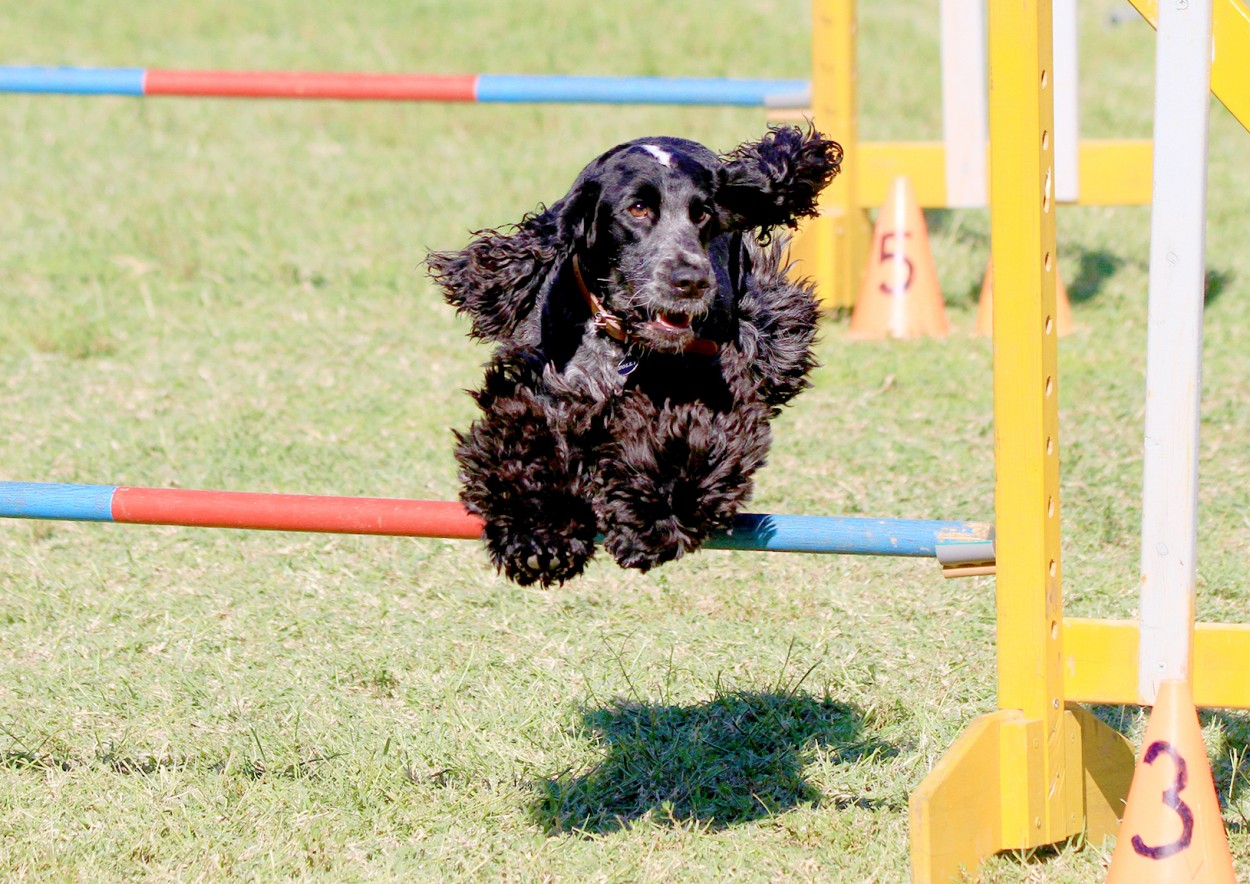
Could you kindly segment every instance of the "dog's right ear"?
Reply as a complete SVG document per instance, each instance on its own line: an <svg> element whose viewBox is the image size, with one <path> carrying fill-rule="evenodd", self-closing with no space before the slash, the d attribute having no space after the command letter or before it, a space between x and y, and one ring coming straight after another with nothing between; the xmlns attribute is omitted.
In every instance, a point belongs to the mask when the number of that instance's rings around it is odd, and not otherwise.
<svg viewBox="0 0 1250 884"><path fill-rule="evenodd" d="M529 214L512 230L480 230L462 251L430 252L425 263L430 275L442 290L446 301L471 317L471 336L499 341L510 337L524 318L533 310L538 295L551 269L555 266L560 254L557 213L554 207Z"/></svg>

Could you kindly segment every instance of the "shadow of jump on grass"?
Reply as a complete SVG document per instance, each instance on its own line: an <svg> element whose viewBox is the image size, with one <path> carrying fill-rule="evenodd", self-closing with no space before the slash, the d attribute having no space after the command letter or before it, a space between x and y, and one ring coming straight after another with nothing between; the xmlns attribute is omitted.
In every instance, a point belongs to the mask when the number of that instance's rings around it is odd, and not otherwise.
<svg viewBox="0 0 1250 884"><path fill-rule="evenodd" d="M691 822L716 829L766 817L803 804L819 804L823 795L803 778L803 766L817 750L831 752L838 761L851 761L871 755L894 755L896 750L884 743L861 740L862 716L854 707L824 699L786 693L737 692L689 707L621 701L583 713L579 735L602 743L603 757L588 769L567 771L539 782L533 817L550 834L569 832L600 834L616 831L648 815L657 823L675 825ZM871 808L872 800L841 802Z"/></svg>

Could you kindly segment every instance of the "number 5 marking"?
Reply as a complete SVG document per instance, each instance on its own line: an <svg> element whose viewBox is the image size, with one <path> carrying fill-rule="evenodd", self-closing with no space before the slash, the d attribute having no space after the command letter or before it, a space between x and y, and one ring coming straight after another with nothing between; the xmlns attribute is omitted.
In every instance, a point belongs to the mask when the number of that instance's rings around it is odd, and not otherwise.
<svg viewBox="0 0 1250 884"><path fill-rule="evenodd" d="M910 286L914 273L914 268L911 260L905 255L899 256L894 249L894 241L898 234L894 232L887 232L882 236L880 248L879 261L884 262L897 262L901 257L901 261L906 267L906 277L901 287L905 292ZM887 294L892 294L895 287L882 281L879 285L880 290ZM906 238L910 236L910 231L905 231L902 236Z"/></svg>
<svg viewBox="0 0 1250 884"><path fill-rule="evenodd" d="M1179 816L1182 824L1182 833L1176 841L1156 847L1147 845L1140 836L1135 834L1130 842L1138 855L1155 860L1164 859L1179 853L1191 845L1194 826L1194 814L1186 803L1180 799L1180 792L1187 786L1187 764L1170 742L1160 740L1152 743L1147 749L1143 758L1144 764L1153 764L1160 754L1165 753L1170 756L1177 770L1172 786L1162 793L1162 802Z"/></svg>

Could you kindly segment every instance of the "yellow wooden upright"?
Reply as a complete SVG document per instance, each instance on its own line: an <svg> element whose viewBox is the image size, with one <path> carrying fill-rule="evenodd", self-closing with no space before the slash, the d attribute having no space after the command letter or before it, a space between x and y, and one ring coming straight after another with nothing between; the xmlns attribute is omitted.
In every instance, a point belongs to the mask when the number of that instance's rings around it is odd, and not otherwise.
<svg viewBox="0 0 1250 884"><path fill-rule="evenodd" d="M998 293L994 314L995 489L997 568L998 711L975 720L911 797L913 879L917 881L948 880L997 851L1047 845L1087 830L1094 838L1111 833L1134 765L1129 745L1079 707L1070 707L1065 699L1059 512L1059 456L1051 0L989 3L991 247Z"/></svg>
<svg viewBox="0 0 1250 884"><path fill-rule="evenodd" d="M800 261L800 273L813 279L825 307L852 307L872 235L870 221L858 193L859 174L855 170L860 162L856 60L856 8L854 0L816 0L813 5L812 74L812 112L815 125L842 145L845 153L845 171L822 193L819 216L806 222L796 240L792 255Z"/></svg>
<svg viewBox="0 0 1250 884"><path fill-rule="evenodd" d="M1059 463L1056 304L1056 236L1054 190L1053 88L1050 2L991 4L990 17L991 217L991 249L998 292L994 314L994 379L996 468L998 697L1000 709L1020 709L1026 722L1024 765L1004 773L1003 835L1021 847L1049 843L1080 829L1065 764L1062 668L1062 604L1059 529Z"/></svg>

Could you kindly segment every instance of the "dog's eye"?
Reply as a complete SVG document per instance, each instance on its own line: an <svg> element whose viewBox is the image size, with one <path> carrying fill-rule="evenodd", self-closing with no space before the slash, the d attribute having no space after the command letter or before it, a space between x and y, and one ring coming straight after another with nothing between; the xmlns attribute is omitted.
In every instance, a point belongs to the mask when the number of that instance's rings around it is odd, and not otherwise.
<svg viewBox="0 0 1250 884"><path fill-rule="evenodd" d="M710 218L710 213L706 206L696 204L691 206L690 211L690 220L696 225L701 225Z"/></svg>
<svg viewBox="0 0 1250 884"><path fill-rule="evenodd" d="M651 208L644 202L640 200L629 205L627 210L633 217L641 219L652 217L653 213Z"/></svg>

